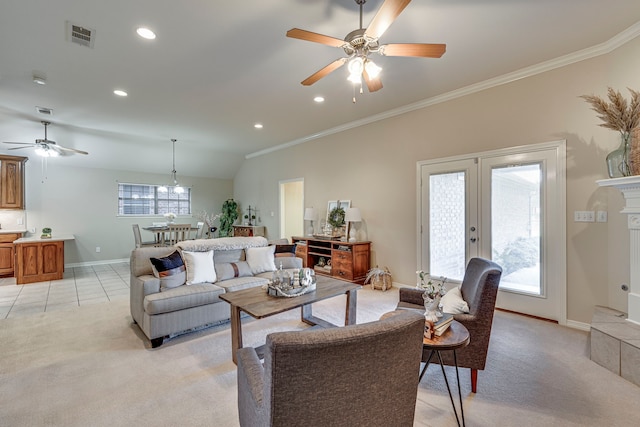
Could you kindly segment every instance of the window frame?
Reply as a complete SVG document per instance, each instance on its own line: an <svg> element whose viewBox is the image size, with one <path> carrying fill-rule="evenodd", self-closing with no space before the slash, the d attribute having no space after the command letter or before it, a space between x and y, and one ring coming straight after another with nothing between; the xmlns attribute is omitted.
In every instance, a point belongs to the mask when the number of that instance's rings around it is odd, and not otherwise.
<svg viewBox="0 0 640 427"><path fill-rule="evenodd" d="M162 216L167 213L171 212L179 216L192 216L192 206L193 196L191 187L181 187L185 190L182 194L174 192L175 186L167 186L154 184L123 182L117 182L117 204L116 215L119 217L153 217ZM134 200L140 200L140 197L127 197L125 193L132 194L135 190L129 187L142 187L138 190L143 195L142 202L149 199L149 204L141 203L137 206ZM167 190L166 197L158 197L164 194L159 189L166 186Z"/></svg>

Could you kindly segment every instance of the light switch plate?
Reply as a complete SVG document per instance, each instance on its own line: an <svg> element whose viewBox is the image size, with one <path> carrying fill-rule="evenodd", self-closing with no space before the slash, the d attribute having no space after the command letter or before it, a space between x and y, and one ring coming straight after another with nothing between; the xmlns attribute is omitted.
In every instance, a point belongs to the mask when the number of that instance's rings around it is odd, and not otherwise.
<svg viewBox="0 0 640 427"><path fill-rule="evenodd" d="M574 222L595 222L595 212L593 211L575 211L574 214Z"/></svg>

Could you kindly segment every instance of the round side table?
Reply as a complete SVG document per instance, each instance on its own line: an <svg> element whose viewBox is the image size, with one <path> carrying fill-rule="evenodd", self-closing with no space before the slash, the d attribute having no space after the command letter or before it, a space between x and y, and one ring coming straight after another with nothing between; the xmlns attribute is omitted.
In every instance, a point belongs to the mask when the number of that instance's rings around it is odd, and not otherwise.
<svg viewBox="0 0 640 427"><path fill-rule="evenodd" d="M448 329L440 336L429 339L423 337L423 359L424 357L424 352L428 350L430 351L429 355L421 372L420 371L419 382L425 373L434 354L436 355L440 364L451 402L458 426L461 424L452 395L440 352L443 351L453 351L453 355L455 366L458 389L460 410L463 427L465 424L463 406L457 361L456 350L464 347L468 345L470 340L469 332L466 327L454 319Z"/></svg>

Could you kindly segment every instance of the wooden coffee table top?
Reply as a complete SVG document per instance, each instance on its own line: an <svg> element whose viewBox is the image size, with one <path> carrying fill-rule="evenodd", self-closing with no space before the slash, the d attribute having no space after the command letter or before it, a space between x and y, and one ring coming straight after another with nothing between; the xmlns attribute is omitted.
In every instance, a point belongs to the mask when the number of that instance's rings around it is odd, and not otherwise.
<svg viewBox="0 0 640 427"><path fill-rule="evenodd" d="M357 284L343 281L325 276L318 275L317 278L316 290L300 296L294 297L274 297L267 294L266 290L259 287L230 292L220 295L221 299L240 309L253 317L258 319L266 317L329 298L344 294L349 291L362 287Z"/></svg>

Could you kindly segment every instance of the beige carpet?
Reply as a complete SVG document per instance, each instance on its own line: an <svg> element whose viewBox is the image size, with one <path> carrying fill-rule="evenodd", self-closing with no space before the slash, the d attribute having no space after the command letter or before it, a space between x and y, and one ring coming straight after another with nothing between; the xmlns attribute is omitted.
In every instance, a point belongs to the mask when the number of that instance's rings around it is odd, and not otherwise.
<svg viewBox="0 0 640 427"><path fill-rule="evenodd" d="M231 362L229 325L223 325L174 338L157 349L152 349L131 322L127 300L122 300L65 311L39 314L23 318L0 320L0 426L237 426L236 389L236 366ZM467 426L636 426L640 424L640 388L610 373L588 359L588 334L549 323L498 311L494 324L488 368L479 374L478 395L471 394L467 369L461 371ZM419 386L415 426L455 426L455 421L439 367L433 365ZM297 311L262 320L244 319L245 345L259 344L267 332L302 328ZM366 286L358 295L358 323L373 320L396 306L397 291L372 291ZM344 300L342 296L313 306L315 313L336 322L343 318ZM447 368L450 378L454 379L454 370Z"/></svg>

